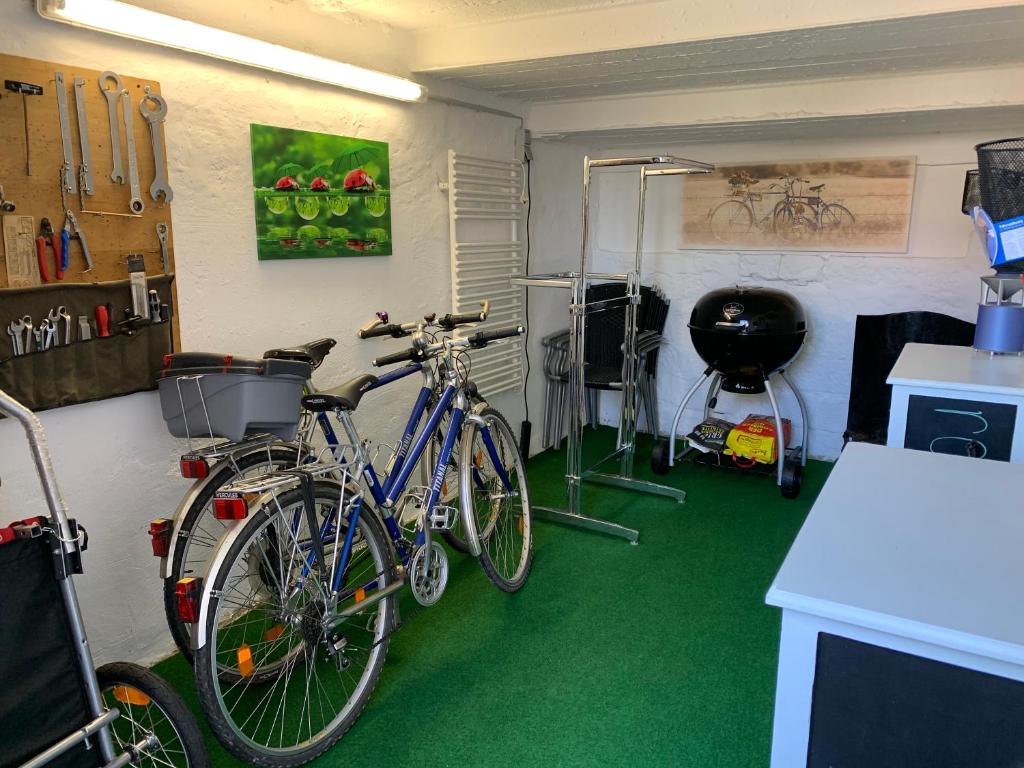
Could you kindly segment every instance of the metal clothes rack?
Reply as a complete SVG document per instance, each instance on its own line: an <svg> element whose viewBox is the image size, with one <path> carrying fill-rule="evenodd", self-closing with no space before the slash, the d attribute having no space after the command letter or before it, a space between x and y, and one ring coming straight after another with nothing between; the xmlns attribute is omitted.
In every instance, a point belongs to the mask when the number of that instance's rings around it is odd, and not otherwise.
<svg viewBox="0 0 1024 768"><path fill-rule="evenodd" d="M569 424L566 469L566 504L564 508L534 507L540 516L553 521L624 538L635 544L639 535L638 531L609 521L584 515L581 511L581 484L584 480L673 498L682 503L686 492L633 477L637 415L636 375L638 362L637 323L642 268L647 178L712 172L715 166L668 155L599 159L584 158L580 263L578 271L523 276L511 279L514 285L568 289L570 294L569 377ZM618 441L614 451L589 467L583 468L582 442L584 434L586 398L584 348L586 315L624 302L627 308L623 348L623 388ZM624 273L589 272L589 248L590 188L594 169L639 166L639 193L635 261L632 269ZM591 280L625 282L626 289L624 297L590 302L586 300L587 288ZM617 472L600 472L598 467L616 458L621 461Z"/></svg>

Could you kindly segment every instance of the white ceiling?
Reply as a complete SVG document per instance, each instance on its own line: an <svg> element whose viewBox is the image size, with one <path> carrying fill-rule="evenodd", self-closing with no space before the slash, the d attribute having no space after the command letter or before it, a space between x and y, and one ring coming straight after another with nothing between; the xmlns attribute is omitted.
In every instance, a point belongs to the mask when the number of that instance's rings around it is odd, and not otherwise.
<svg viewBox="0 0 1024 768"><path fill-rule="evenodd" d="M546 15L555 13L634 4L650 0L275 0L284 3L305 3L312 12L327 15L350 15L382 22L395 27L414 30L488 23L507 19Z"/></svg>
<svg viewBox="0 0 1024 768"><path fill-rule="evenodd" d="M430 71L432 77L510 98L532 101L579 99L662 90L715 88L740 85L997 65L1024 61L1024 5L878 21L645 47ZM568 6L571 0L519 0L509 3L464 0L467 4L513 6L525 5ZM424 4L450 9L463 4L458 0ZM333 0L342 4L371 4L374 0ZM415 4L415 0L402 0L395 5Z"/></svg>

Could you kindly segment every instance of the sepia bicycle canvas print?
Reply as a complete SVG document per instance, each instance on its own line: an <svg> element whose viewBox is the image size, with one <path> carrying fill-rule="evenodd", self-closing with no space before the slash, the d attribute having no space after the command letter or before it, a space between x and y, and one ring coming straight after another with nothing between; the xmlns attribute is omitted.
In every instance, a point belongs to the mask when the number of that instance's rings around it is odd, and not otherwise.
<svg viewBox="0 0 1024 768"><path fill-rule="evenodd" d="M916 164L914 157L895 157L718 165L713 174L688 176L683 191L683 247L762 250L792 250L868 252L903 252L907 251Z"/></svg>

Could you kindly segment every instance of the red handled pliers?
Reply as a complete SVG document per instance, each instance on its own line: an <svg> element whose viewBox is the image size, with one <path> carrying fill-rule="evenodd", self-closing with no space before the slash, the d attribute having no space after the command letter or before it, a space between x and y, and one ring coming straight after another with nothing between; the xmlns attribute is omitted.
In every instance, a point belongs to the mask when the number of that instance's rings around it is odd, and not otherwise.
<svg viewBox="0 0 1024 768"><path fill-rule="evenodd" d="M63 280L62 247L61 236L55 233L48 218L42 218L40 224L40 233L36 240L37 257L40 275L43 282L50 282L49 273L46 262L46 249L48 240L54 252L56 272L56 280Z"/></svg>

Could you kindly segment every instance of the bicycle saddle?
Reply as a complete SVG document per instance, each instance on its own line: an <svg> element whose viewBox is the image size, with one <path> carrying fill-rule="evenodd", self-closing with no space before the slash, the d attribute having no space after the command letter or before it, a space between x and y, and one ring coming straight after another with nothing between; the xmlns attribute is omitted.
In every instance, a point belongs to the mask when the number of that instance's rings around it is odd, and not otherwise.
<svg viewBox="0 0 1024 768"><path fill-rule="evenodd" d="M825 183L824 183L808 187L812 191L820 191L825 185Z"/></svg>
<svg viewBox="0 0 1024 768"><path fill-rule="evenodd" d="M335 339L329 338L322 338L296 347L272 349L264 352L263 359L295 360L310 363L314 370L318 368L330 351L337 343Z"/></svg>
<svg viewBox="0 0 1024 768"><path fill-rule="evenodd" d="M333 389L302 396L301 402L303 407L312 412L327 412L339 409L350 411L355 410L363 394L373 387L378 381L378 377L368 374L362 374Z"/></svg>

